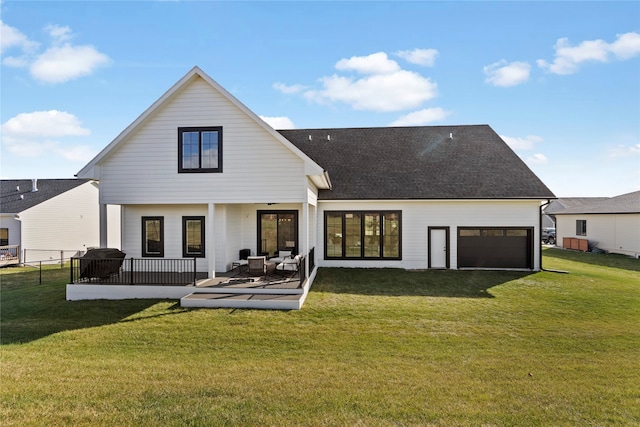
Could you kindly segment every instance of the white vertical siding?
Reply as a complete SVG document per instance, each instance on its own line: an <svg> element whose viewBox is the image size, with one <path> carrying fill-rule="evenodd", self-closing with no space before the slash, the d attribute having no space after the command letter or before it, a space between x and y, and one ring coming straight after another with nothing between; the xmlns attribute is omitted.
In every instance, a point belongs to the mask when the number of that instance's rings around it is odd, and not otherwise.
<svg viewBox="0 0 640 427"><path fill-rule="evenodd" d="M141 205L128 205L123 207L123 232L122 251L129 257L140 258L142 254L142 216L164 216L164 257L169 259L182 258L182 216L202 216L207 217L207 205L155 205L151 206ZM208 271L207 258L198 258L196 262L198 271ZM205 255L209 255L209 244L205 248ZM205 229L205 234L209 231Z"/></svg>
<svg viewBox="0 0 640 427"><path fill-rule="evenodd" d="M22 249L27 249L27 262L31 260L38 260L39 256L36 251L30 254L28 250L54 250L50 253L40 252L41 257L50 258L58 258L57 252L61 250L68 251L64 256L72 256L71 251L84 251L88 248L99 246L99 216L98 189L96 183L88 182L19 213L22 231L21 244Z"/></svg>
<svg viewBox="0 0 640 427"><path fill-rule="evenodd" d="M640 256L640 214L619 214L615 216L616 223L615 246L609 251L621 253L638 257Z"/></svg>
<svg viewBox="0 0 640 427"><path fill-rule="evenodd" d="M21 222L14 218L14 213L9 215L0 215L0 228L7 228L8 230L9 245L21 245Z"/></svg>
<svg viewBox="0 0 640 427"><path fill-rule="evenodd" d="M108 225L107 226L107 246L110 248L114 248L121 249L121 206L117 205L108 205L107 208Z"/></svg>
<svg viewBox="0 0 640 427"><path fill-rule="evenodd" d="M101 202L111 204L235 203L248 202L302 202L307 195L305 189L307 185L303 160L262 128L201 78L197 77L177 94L103 161L101 168ZM178 173L178 142L177 129L184 126L223 126L223 173Z"/></svg>
<svg viewBox="0 0 640 427"><path fill-rule="evenodd" d="M556 215L556 222L557 245L563 246L563 238L568 237L587 239L592 243L597 242L597 247L606 251L634 256L640 255L640 214L597 214L579 215ZM587 226L587 232L586 236L576 236L576 220L586 220Z"/></svg>
<svg viewBox="0 0 640 427"><path fill-rule="evenodd" d="M257 210L297 210L299 223L299 237L301 244L303 239L302 204L280 204L271 206L266 204L240 204L222 205L216 204L215 209L215 223L212 243L209 239L210 231L204 230L207 236L206 247L206 257L197 259L197 271L207 271L211 245L215 245L215 271L229 271L232 262L237 260L240 249L248 248L254 256L257 252ZM127 205L123 207L122 214L123 231L122 250L130 257L141 258L142 242L142 216L164 216L164 258L182 258L182 216L208 216L208 205L200 205Z"/></svg>
<svg viewBox="0 0 640 427"><path fill-rule="evenodd" d="M515 201L396 201L342 202L320 201L318 208L317 238L318 244L316 248L319 266L336 267L383 267L413 269L424 269L428 267L428 227L450 227L450 268L457 268L457 227L530 227L534 229L534 268L539 269L539 256L540 242L535 236L539 236L539 201L517 200ZM385 261L360 261L324 260L324 211L333 211L336 210L402 210L402 259Z"/></svg>

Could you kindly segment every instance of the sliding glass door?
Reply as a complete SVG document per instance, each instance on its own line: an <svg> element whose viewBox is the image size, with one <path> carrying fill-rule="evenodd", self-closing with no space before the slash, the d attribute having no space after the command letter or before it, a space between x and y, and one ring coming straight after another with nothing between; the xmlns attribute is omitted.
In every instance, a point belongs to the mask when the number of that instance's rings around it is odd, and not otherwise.
<svg viewBox="0 0 640 427"><path fill-rule="evenodd" d="M276 255L279 250L291 250L296 254L298 249L298 211L258 211L258 253L271 256Z"/></svg>

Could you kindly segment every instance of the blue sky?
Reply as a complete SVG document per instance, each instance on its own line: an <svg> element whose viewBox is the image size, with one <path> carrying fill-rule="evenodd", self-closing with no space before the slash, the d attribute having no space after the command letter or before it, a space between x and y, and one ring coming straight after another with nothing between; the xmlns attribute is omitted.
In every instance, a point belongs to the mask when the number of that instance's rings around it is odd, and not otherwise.
<svg viewBox="0 0 640 427"><path fill-rule="evenodd" d="M274 128L356 127L414 125L489 124L558 196L614 196L640 189L640 2L254 2L108 1L104 2L6 1L0 2L1 22L0 122L2 135L0 174L2 178L70 178L191 68L196 64Z"/></svg>

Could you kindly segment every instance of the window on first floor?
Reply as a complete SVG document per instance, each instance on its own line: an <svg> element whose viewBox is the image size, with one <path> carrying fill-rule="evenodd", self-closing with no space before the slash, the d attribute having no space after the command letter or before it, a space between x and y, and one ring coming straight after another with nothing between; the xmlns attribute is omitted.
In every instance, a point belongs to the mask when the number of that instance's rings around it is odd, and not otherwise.
<svg viewBox="0 0 640 427"><path fill-rule="evenodd" d="M205 257L205 228L204 224L205 220L204 216L187 216L182 218L183 250L183 257L187 258L200 257Z"/></svg>
<svg viewBox="0 0 640 427"><path fill-rule="evenodd" d="M8 228L0 228L0 246L5 246L9 245L9 232Z"/></svg>
<svg viewBox="0 0 640 427"><path fill-rule="evenodd" d="M164 257L164 217L158 216L156 217L142 217L142 257Z"/></svg>
<svg viewBox="0 0 640 427"><path fill-rule="evenodd" d="M325 259L401 259L401 211L325 211Z"/></svg>
<svg viewBox="0 0 640 427"><path fill-rule="evenodd" d="M222 127L182 127L178 128L178 173L209 173L222 172Z"/></svg>
<svg viewBox="0 0 640 427"><path fill-rule="evenodd" d="M586 236L587 234L587 225L586 220L576 220L576 235L579 236Z"/></svg>

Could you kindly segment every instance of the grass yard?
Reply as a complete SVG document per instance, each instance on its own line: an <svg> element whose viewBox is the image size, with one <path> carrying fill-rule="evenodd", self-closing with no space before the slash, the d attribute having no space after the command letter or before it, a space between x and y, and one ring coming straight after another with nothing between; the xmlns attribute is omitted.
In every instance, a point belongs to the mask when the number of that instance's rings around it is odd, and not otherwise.
<svg viewBox="0 0 640 427"><path fill-rule="evenodd" d="M121 301L64 301L68 270L46 269L42 286L38 282L38 272L15 268L1 270L0 425L86 425L161 425L165 426L254 425L370 426L413 425L454 426L627 426L640 425L640 261L615 255L587 254L550 249L544 255L544 268L566 270L570 274L501 272L322 269L301 312L216 309L183 309L174 301L141 300Z"/></svg>

